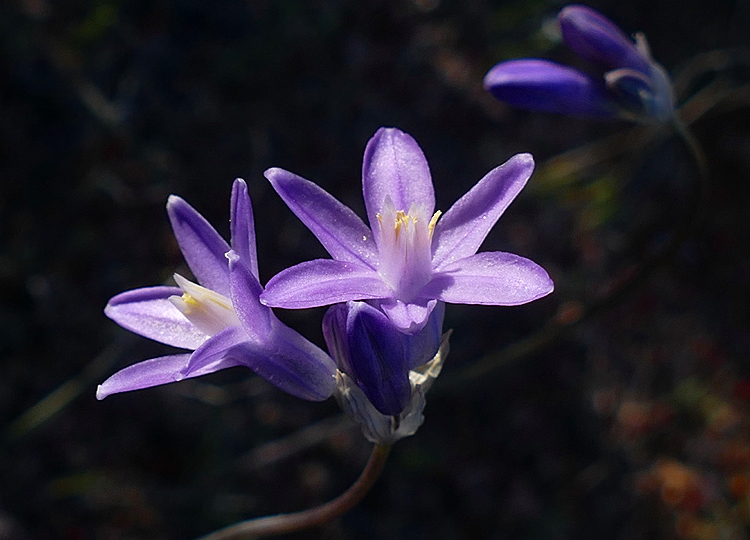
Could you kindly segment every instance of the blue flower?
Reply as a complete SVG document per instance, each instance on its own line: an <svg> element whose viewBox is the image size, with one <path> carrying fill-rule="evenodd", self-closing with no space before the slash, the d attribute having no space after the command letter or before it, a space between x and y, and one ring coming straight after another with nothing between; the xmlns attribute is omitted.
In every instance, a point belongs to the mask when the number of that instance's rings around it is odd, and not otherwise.
<svg viewBox="0 0 750 540"><path fill-rule="evenodd" d="M259 282L252 209L245 182L239 179L233 185L231 208L231 247L207 221L184 200L176 196L169 197L167 209L176 238L187 263L200 285L175 274L178 287L157 286L128 291L111 298L104 313L123 327L148 338L193 352L150 359L128 367L114 374L97 388L97 399L116 393L156 386L206 374L234 366L246 366L287 393L309 400L323 400L331 396L336 387L336 365L327 354L276 318L271 309L260 303L259 297L263 289Z"/></svg>
<svg viewBox="0 0 750 540"><path fill-rule="evenodd" d="M553 289L553 284L546 272L534 262L513 254L498 252L476 253L493 225L525 185L533 169L533 158L528 154L520 154L492 170L443 215L434 209L435 197L428 164L420 148L411 136L395 128L380 128L365 149L363 168L363 192L370 228L351 210L314 183L281 169L270 169L264 174L288 206L318 238L334 259L307 261L282 271L271 279L261 297L262 302L273 307L298 309L369 299L402 332L414 334L424 327L438 302L495 305L520 305L549 294Z"/></svg>
<svg viewBox="0 0 750 540"><path fill-rule="evenodd" d="M440 371L448 352L448 333L441 336L444 310L444 303L438 303L422 329L413 335L405 334L394 327L384 313L366 302L351 301L344 304L337 304L328 309L323 321L323 331L328 348L338 365L336 397L342 407L361 427L364 435L373 442L390 443L415 433L423 421L422 413L425 406L425 394Z"/></svg>
<svg viewBox="0 0 750 540"><path fill-rule="evenodd" d="M578 56L598 67L603 75L593 76L570 67L539 59L521 59L502 62L493 67L485 76L484 85L497 99L519 107L542 111L555 112L575 116L604 117L619 117L637 121L668 121L675 115L671 82L665 70L651 56L645 36L636 33L635 43L611 21L593 9L580 5L569 5L558 14L563 40Z"/></svg>

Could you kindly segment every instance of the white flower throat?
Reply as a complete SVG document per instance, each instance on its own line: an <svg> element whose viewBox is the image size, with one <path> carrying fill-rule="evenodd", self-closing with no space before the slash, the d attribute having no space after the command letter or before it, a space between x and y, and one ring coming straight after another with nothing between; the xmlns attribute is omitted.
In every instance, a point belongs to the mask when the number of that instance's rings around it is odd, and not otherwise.
<svg viewBox="0 0 750 540"><path fill-rule="evenodd" d="M432 275L432 258L431 245L434 229L442 212L438 211L428 220L427 209L422 205L412 204L408 211L397 210L389 197L386 197L381 212L377 216L380 233L378 240L379 259L378 272L383 280L394 292L397 298L405 302L409 302L430 279Z"/></svg>
<svg viewBox="0 0 750 540"><path fill-rule="evenodd" d="M174 278L183 292L183 296L172 296L168 298L192 324L208 335L213 336L229 326L237 326L241 324L233 308L232 301L228 298L216 292L194 283L175 273Z"/></svg>

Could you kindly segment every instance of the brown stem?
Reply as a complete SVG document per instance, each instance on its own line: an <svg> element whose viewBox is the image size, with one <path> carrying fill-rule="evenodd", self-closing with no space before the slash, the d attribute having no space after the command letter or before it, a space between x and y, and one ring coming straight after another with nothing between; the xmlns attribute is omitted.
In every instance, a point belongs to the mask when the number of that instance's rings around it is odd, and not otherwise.
<svg viewBox="0 0 750 540"><path fill-rule="evenodd" d="M299 512L257 518L237 523L204 536L200 540L235 540L246 539L277 535L306 529L326 523L342 515L356 505L370 490L382 472L391 447L390 445L376 444L373 449L365 468L355 483L346 491L336 498L320 506Z"/></svg>

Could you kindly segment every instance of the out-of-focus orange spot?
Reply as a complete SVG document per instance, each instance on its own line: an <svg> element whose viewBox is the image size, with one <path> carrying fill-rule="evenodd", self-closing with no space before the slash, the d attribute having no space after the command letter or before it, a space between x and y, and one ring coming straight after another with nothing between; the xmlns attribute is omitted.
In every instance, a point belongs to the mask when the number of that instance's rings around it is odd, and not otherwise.
<svg viewBox="0 0 750 540"><path fill-rule="evenodd" d="M750 475L744 473L736 474L730 476L728 480L728 487L733 497L738 500L744 498L750 490Z"/></svg>
<svg viewBox="0 0 750 540"><path fill-rule="evenodd" d="M685 540L715 540L719 538L719 527L714 523L699 519L688 514L684 514L678 517L675 527L679 537Z"/></svg>
<svg viewBox="0 0 750 540"><path fill-rule="evenodd" d="M705 498L701 489L701 477L698 471L672 460L664 460L656 465L655 472L661 486L660 494L663 501L671 507L691 512L697 511L705 504Z"/></svg>
<svg viewBox="0 0 750 540"><path fill-rule="evenodd" d="M727 469L738 469L750 466L750 445L743 442L727 442L722 449L719 460L721 465Z"/></svg>

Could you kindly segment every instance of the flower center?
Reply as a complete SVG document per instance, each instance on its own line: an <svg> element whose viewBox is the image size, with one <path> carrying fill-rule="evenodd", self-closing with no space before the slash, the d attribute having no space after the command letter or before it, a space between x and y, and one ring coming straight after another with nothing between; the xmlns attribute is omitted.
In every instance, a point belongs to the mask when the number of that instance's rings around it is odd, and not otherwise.
<svg viewBox="0 0 750 540"><path fill-rule="evenodd" d="M378 271L382 279L394 292L397 298L405 302L411 301L418 292L432 277L432 260L431 245L434 228L441 214L439 210L428 220L424 206L413 204L407 212L397 210L388 196L381 211L377 216L380 233L378 241L379 257Z"/></svg>
<svg viewBox="0 0 750 540"><path fill-rule="evenodd" d="M189 321L199 329L211 336L230 326L237 326L241 324L234 310L230 299L216 292L196 284L175 273L175 280L183 292L183 296L172 296L168 299L178 308Z"/></svg>

